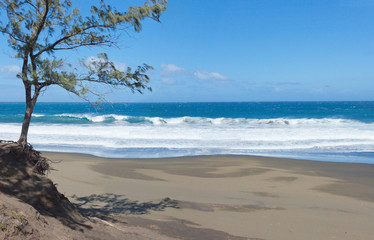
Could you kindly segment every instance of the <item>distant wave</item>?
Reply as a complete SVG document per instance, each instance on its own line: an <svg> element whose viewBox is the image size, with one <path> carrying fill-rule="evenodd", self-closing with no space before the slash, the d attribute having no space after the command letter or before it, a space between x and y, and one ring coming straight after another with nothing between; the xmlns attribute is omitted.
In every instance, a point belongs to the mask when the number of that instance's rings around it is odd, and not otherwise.
<svg viewBox="0 0 374 240"><path fill-rule="evenodd" d="M256 127L257 126L313 126L342 125L373 124L371 123L366 123L355 120L336 118L283 118L261 119L231 118L216 118L194 117L189 117L189 116L173 118L151 117L143 117L109 114L105 115L83 114L62 114L52 115L34 114L32 121L36 123L65 124L74 124L115 123L142 125L211 125L234 126L239 125ZM0 122L21 122L23 118L23 115L6 116L0 114Z"/></svg>

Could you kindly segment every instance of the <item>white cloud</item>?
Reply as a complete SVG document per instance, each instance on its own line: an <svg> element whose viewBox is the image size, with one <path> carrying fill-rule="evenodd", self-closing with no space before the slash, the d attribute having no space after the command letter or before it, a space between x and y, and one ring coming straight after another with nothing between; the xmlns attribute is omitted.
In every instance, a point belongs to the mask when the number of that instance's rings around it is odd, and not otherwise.
<svg viewBox="0 0 374 240"><path fill-rule="evenodd" d="M219 80L221 81L229 79L227 77L219 73L215 72L202 71L194 70L187 70L181 67L177 66L173 64L162 64L160 73L162 82L170 84L175 82L175 77L178 75L183 75L192 78L196 78L202 80Z"/></svg>
<svg viewBox="0 0 374 240"><path fill-rule="evenodd" d="M177 73L180 73L184 71L184 69L173 64L161 64L161 74L162 76L166 76Z"/></svg>
<svg viewBox="0 0 374 240"><path fill-rule="evenodd" d="M119 70L124 72L125 71L126 71L128 66L124 63L120 62L114 62L115 67Z"/></svg>
<svg viewBox="0 0 374 240"><path fill-rule="evenodd" d="M101 61L99 58L92 56L88 57L85 61L85 64L90 65L96 62Z"/></svg>
<svg viewBox="0 0 374 240"><path fill-rule="evenodd" d="M113 61L114 64L117 69L121 71L125 71L127 69L127 65L125 63ZM103 60L94 56L91 56L87 58L85 63L88 65L93 64L95 62L103 61Z"/></svg>
<svg viewBox="0 0 374 240"><path fill-rule="evenodd" d="M196 71L193 73L194 77L195 77L202 80L227 80L227 77L219 73L215 72L208 72Z"/></svg>
<svg viewBox="0 0 374 240"><path fill-rule="evenodd" d="M165 83L166 83L170 84L175 82L174 77L176 75L186 73L185 69L177 66L173 64L161 64L161 73L160 71L161 76L161 80Z"/></svg>
<svg viewBox="0 0 374 240"><path fill-rule="evenodd" d="M21 72L21 67L17 65L2 65L4 66L0 66L0 73L6 73L13 74Z"/></svg>
<svg viewBox="0 0 374 240"><path fill-rule="evenodd" d="M17 79L17 74L21 72L21 67L17 65L0 65L0 71L1 79L6 80L6 79L11 80Z"/></svg>

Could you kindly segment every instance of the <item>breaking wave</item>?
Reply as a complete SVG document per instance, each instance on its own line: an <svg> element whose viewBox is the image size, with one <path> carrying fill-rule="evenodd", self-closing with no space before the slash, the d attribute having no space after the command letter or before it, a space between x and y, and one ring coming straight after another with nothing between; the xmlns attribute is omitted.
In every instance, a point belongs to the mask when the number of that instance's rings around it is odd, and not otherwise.
<svg viewBox="0 0 374 240"><path fill-rule="evenodd" d="M148 125L211 125L234 126L236 125L251 126L324 126L328 125L333 126L341 125L374 124L372 123L366 123L355 120L336 118L298 118L294 119L290 118L255 119L241 118L216 118L194 117L189 117L189 116L173 118L151 117L141 117L111 114L106 115L84 114L64 114L52 115L34 114L31 122L38 123L61 124L95 124L99 123L108 124L121 124ZM23 115L18 115L8 116L4 115L0 115L0 122L7 123L11 122L15 123L23 121Z"/></svg>

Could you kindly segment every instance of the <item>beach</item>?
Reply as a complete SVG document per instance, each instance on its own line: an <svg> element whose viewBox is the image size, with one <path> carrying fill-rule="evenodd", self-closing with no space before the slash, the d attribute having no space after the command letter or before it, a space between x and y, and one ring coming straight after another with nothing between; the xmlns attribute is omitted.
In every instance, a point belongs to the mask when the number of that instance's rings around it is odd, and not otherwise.
<svg viewBox="0 0 374 240"><path fill-rule="evenodd" d="M129 159L103 158L82 154L44 152L43 155L55 162L51 167L55 168L48 175L57 186L58 190L90 214L99 213L115 216L127 222L127 227L142 225L165 236L183 239L288 239L374 239L373 223L374 219L374 164L324 162L250 156L224 155L196 156L192 157Z"/></svg>

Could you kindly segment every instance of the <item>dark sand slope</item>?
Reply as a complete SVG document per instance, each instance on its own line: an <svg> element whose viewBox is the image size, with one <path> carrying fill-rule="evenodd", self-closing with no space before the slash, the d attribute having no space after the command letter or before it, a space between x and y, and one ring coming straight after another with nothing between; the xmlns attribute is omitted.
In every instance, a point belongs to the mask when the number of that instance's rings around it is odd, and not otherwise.
<svg viewBox="0 0 374 240"><path fill-rule="evenodd" d="M49 176L58 184L58 189L77 203L90 215L105 214L127 222L128 227L144 226L161 234L186 239L241 239L233 236L240 236L244 238L297 240L302 239L374 239L374 165L361 164L333 163L245 156L208 156L158 159L107 159L78 154L44 153L50 159L62 162L53 166L59 171L52 171Z"/></svg>

